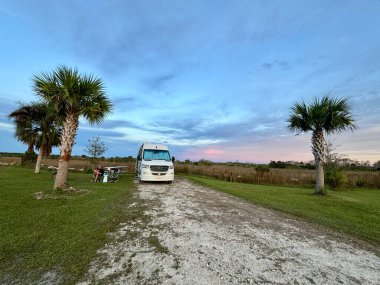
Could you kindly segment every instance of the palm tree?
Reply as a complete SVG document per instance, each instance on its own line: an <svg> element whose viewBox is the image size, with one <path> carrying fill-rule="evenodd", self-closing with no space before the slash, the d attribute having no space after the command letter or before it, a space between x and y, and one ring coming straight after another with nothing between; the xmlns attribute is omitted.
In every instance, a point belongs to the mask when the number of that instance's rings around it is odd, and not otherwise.
<svg viewBox="0 0 380 285"><path fill-rule="evenodd" d="M60 145L60 135L62 130L61 123L62 119L52 106L46 102L40 103L34 103L36 124L38 125L38 135L36 139L36 147L39 151L35 169L35 173L39 173L43 156L49 156L51 153L53 147Z"/></svg>
<svg viewBox="0 0 380 285"><path fill-rule="evenodd" d="M36 147L39 151L35 168L35 173L39 173L43 155L46 156L50 155L53 146L58 146L60 141L60 133L61 129L59 125L59 117L51 105L50 105L45 102L33 102L27 105L20 103L20 107L10 114L9 117L15 120L16 124L16 137L29 145L27 152L34 153L34 147Z"/></svg>
<svg viewBox="0 0 380 285"><path fill-rule="evenodd" d="M112 105L108 98L105 96L104 87L102 80L91 75L80 75L76 68L69 68L65 66L60 66L56 69L49 73L44 73L34 76L34 89L38 96L55 105L56 111L64 116L63 129L61 134L60 155L58 168L55 182L54 189L62 189L67 187L67 183L68 165L72 151L79 123L79 117L82 116L90 122L90 124L99 123L112 111Z"/></svg>
<svg viewBox="0 0 380 285"><path fill-rule="evenodd" d="M324 135L327 135L348 130L352 131L357 128L354 123L354 119L350 113L350 109L347 98L342 99L332 98L326 95L320 99L316 98L309 104L307 105L304 101L296 103L292 108L292 112L288 119L288 128L293 132L305 132L312 131L312 136L311 140L312 144L312 152L314 156L316 167L316 179L315 194L325 194L324 189L324 171L323 167L325 162L325 150L326 144Z"/></svg>
<svg viewBox="0 0 380 285"><path fill-rule="evenodd" d="M28 148L26 152L30 153L34 153L34 148L36 143L36 139L38 131L34 128L33 121L34 111L32 106L24 103L19 103L19 107L14 111L7 116L15 121L16 126L16 130L15 135L16 139L28 145Z"/></svg>

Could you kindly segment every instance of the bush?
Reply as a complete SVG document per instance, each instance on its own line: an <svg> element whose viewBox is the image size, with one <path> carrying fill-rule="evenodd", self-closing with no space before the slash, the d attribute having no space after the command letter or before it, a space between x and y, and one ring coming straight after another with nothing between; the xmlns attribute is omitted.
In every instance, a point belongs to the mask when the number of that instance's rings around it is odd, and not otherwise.
<svg viewBox="0 0 380 285"><path fill-rule="evenodd" d="M22 166L31 167L36 163L37 159L37 154L33 151L26 151L21 157L21 164Z"/></svg>
<svg viewBox="0 0 380 285"><path fill-rule="evenodd" d="M348 178L347 176L342 169L335 167L331 167L333 168L328 168L326 171L326 181L330 187L331 187L334 189L343 187L347 184L348 180Z"/></svg>
<svg viewBox="0 0 380 285"><path fill-rule="evenodd" d="M91 165L87 165L84 167L84 171L83 172L87 174L92 174L93 172L93 167L92 169Z"/></svg>
<svg viewBox="0 0 380 285"><path fill-rule="evenodd" d="M269 173L270 171L270 167L267 165L259 165L255 166L255 169L258 174L264 175L265 173Z"/></svg>

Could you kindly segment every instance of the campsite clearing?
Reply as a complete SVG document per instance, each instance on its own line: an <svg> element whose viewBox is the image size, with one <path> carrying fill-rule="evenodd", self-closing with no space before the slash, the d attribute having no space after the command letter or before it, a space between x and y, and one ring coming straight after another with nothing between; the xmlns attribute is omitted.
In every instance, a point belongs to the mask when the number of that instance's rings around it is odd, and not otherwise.
<svg viewBox="0 0 380 285"><path fill-rule="evenodd" d="M378 248L323 227L303 221L288 215L247 202L242 199L204 187L184 179L177 179L172 185L147 183L139 184L136 194L147 209L141 219L131 223L123 223L112 235L114 240L99 251L99 257L92 262L88 275L88 279L80 284L90 284L95 281L106 284L232 284L240 283L257 284L380 284L379 266L380 262ZM131 204L130 209L140 206Z"/></svg>

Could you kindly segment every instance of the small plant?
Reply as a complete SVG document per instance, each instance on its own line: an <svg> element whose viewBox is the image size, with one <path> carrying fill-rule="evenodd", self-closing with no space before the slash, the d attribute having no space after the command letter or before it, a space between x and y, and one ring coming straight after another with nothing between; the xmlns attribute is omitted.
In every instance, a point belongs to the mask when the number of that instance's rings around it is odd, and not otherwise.
<svg viewBox="0 0 380 285"><path fill-rule="evenodd" d="M163 246L160 242L157 237L153 236L150 236L148 239L148 243L152 246L159 252L164 254L168 254L169 253L169 249L165 246Z"/></svg>

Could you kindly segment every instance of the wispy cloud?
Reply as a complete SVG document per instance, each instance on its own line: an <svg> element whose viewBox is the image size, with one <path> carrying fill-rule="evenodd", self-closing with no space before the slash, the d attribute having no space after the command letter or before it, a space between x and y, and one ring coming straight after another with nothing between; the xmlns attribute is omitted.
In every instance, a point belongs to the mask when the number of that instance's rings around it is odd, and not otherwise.
<svg viewBox="0 0 380 285"><path fill-rule="evenodd" d="M282 70L288 70L291 68L291 64L289 62L281 60L274 60L270 62L264 62L260 65L259 69L270 70L275 69L273 68L278 68Z"/></svg>
<svg viewBox="0 0 380 285"><path fill-rule="evenodd" d="M148 87L156 92L156 91L160 91L169 84L171 80L173 80L176 76L177 75L173 72L168 72L170 73L160 74L162 75L153 76L147 79L144 79L144 85L145 83Z"/></svg>
<svg viewBox="0 0 380 285"><path fill-rule="evenodd" d="M5 131L12 132L14 132L15 128L13 124L9 123L5 123L0 121L0 128Z"/></svg>
<svg viewBox="0 0 380 285"><path fill-rule="evenodd" d="M11 10L0 6L0 13L4 14L8 16L15 17L19 17L20 15L15 12L11 11Z"/></svg>

